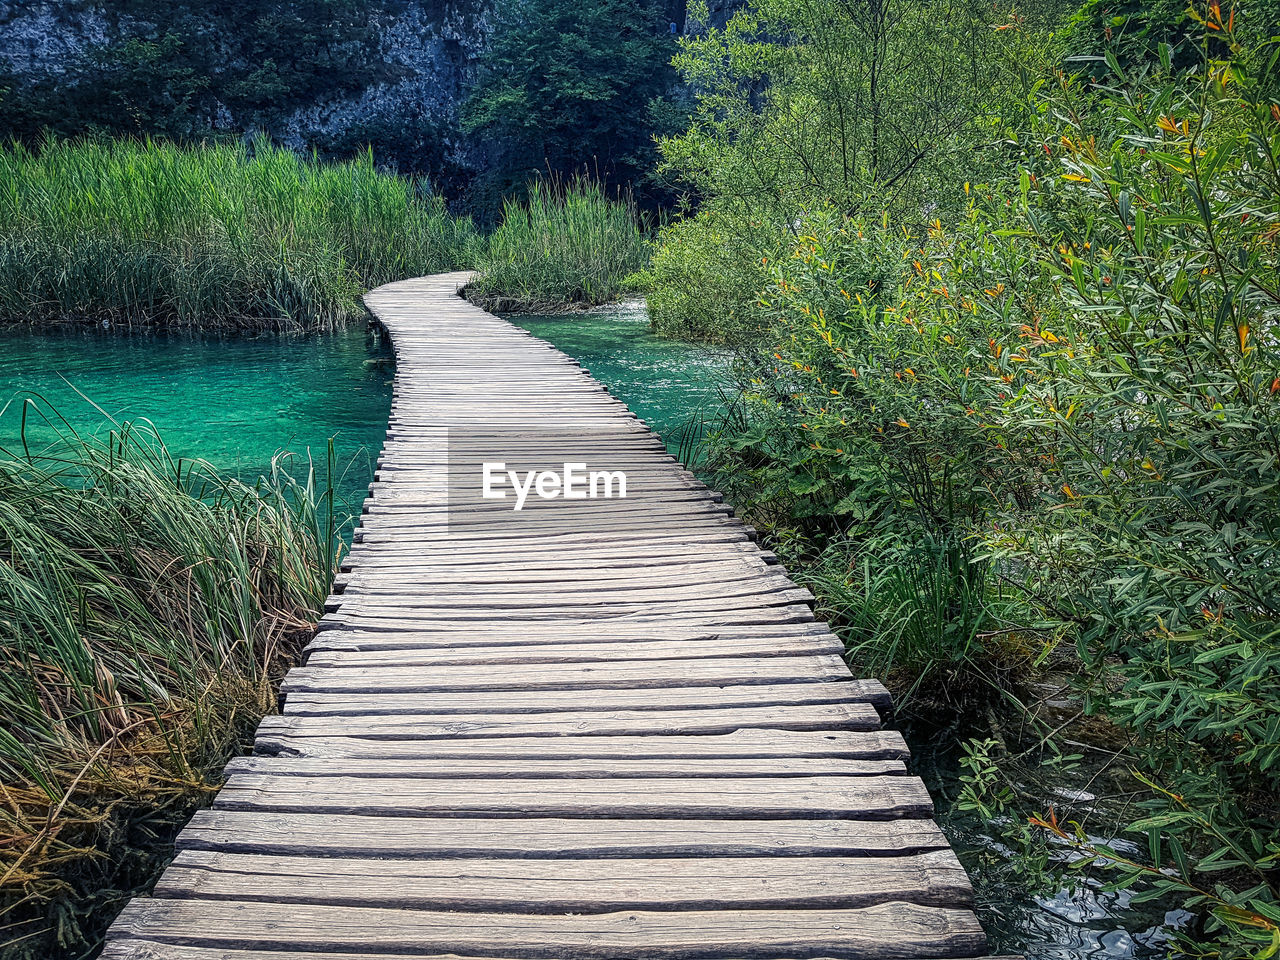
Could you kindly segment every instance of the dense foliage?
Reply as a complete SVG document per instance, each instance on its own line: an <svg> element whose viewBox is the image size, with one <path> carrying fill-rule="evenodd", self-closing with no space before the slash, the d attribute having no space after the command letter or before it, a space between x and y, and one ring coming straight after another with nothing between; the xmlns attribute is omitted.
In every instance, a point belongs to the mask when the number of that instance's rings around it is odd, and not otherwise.
<svg viewBox="0 0 1280 960"><path fill-rule="evenodd" d="M653 304L657 329L725 340L736 331L702 323L696 286L687 275L689 260L707 266L696 278L709 275L737 284L733 301L747 303L761 286L766 272L748 265L765 263L796 239L800 219L817 198L850 215L878 215L884 210L903 223L922 224L939 213L939 203L955 205L946 182L958 163L998 169L1000 157L990 149L999 134L1004 93L1015 85L1005 59L1017 47L1018 31L992 31L992 5L974 0L891 0L870 4L831 3L826 0L762 0L737 13L723 29L709 28L685 42L676 63L698 97L688 130L662 140L663 172L697 201L707 229L676 224L654 264L654 288L666 291ZM709 232L723 238L712 246L704 239Z"/></svg>
<svg viewBox="0 0 1280 960"><path fill-rule="evenodd" d="M392 280L458 268L471 260L476 237L470 222L449 216L442 202L411 181L376 171L370 154L336 166L305 159L260 140L250 145L183 148L154 141L49 142L35 151L16 145L0 152L0 320L27 323L72 319L186 326L283 329L322 329L362 314L358 296L367 288Z"/></svg>
<svg viewBox="0 0 1280 960"><path fill-rule="evenodd" d="M669 94L677 79L669 64L675 47L661 0L615 0L586 4L563 0L518 0L498 7L495 32L477 79L463 108L463 128L481 143L488 159L479 189L482 197L498 198L521 192L530 179L542 175L563 178L589 171L594 177L638 189L656 160L653 141L656 105ZM481 208L494 205L481 199Z"/></svg>
<svg viewBox="0 0 1280 960"><path fill-rule="evenodd" d="M8 934L6 956L36 958L90 947L123 901L160 865L147 860L145 837L173 807L177 818L215 788L227 757L254 722L274 705L274 683L321 608L332 577L337 546L331 500L316 484L323 473L314 469L299 483L277 462L272 475L251 486L226 478L205 463L174 460L150 428L126 425L103 440L83 440L72 434L47 451L3 451L0 469L0 706L6 719L0 741L0 906Z"/></svg>
<svg viewBox="0 0 1280 960"><path fill-rule="evenodd" d="M700 117L686 136L662 145L669 166L702 194L702 213L669 229L654 265L655 319L665 329L738 342L741 393L715 444L720 483L813 584L858 661L889 677L899 689L954 701L994 687L1013 691L1043 663L1075 673L1083 713L1105 718L1112 765L1132 771L1111 827L1141 841L1141 853L1103 842L1106 812L1084 801L1052 811L1028 809L1008 742L974 744L968 804L992 818L1022 809L1013 831L1046 866L1100 871L1143 896L1173 896L1201 915L1176 948L1189 955L1266 956L1280 944L1280 601L1274 569L1280 560L1280 367L1275 332L1280 303L1280 107L1275 106L1274 47L1215 6L1190 13L1199 39L1122 61L1104 48L1079 77L1051 67L1052 41L1017 19L998 32L1008 80L953 96L942 72L915 75L924 101L958 103L970 121L932 133L904 174L877 172L870 136L840 119L836 107L867 92L858 86L825 93L816 70L793 76L785 63L832 57L805 4L779 5L767 31L752 16L685 46L684 69L704 84ZM1073 760L1059 738L1080 737L1071 723L1038 731L1028 755L1065 769ZM932 59L939 39L903 34L899 56ZM733 326L715 321L727 296ZM721 88L706 79L737 69ZM765 90L749 71L769 69Z"/></svg>

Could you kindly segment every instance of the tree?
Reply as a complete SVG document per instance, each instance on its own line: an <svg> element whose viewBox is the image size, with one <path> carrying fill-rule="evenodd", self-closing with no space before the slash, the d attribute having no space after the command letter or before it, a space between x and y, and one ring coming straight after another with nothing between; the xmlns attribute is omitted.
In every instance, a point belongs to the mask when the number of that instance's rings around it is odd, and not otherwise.
<svg viewBox="0 0 1280 960"><path fill-rule="evenodd" d="M919 227L964 202L955 184L997 175L1004 162L1001 112L1017 104L1019 76L1007 67L1010 47L1035 47L1035 30L988 0L759 0L738 11L723 28L707 26L684 42L675 63L697 99L685 132L661 140L661 173L682 189L700 214L669 227L654 261L650 309L656 329L719 341L751 333L739 306L751 304L765 284L769 264L794 241L808 213L829 206L848 216L884 217L898 225ZM695 22L711 23L705 3L690 9ZM716 328L727 313L733 329Z"/></svg>
<svg viewBox="0 0 1280 960"><path fill-rule="evenodd" d="M999 27L1012 25L990 3L968 0L760 0L739 11L723 30L712 28L684 43L676 65L697 93L697 108L687 131L662 142L665 170L704 204L740 207L745 214L789 224L803 210L828 201L849 212L888 209L921 223L928 218L939 173L949 173L984 137L980 121L999 106L999 50L1006 39Z"/></svg>
<svg viewBox="0 0 1280 960"><path fill-rule="evenodd" d="M645 177L655 157L652 105L667 96L676 82L670 63L675 47L661 0L609 0L585 5L569 0L516 0L503 7L484 66L462 109L464 131L476 137L488 152L489 172L477 190L483 203L522 188L530 178L542 174L568 176L585 168L602 179L646 191Z"/></svg>

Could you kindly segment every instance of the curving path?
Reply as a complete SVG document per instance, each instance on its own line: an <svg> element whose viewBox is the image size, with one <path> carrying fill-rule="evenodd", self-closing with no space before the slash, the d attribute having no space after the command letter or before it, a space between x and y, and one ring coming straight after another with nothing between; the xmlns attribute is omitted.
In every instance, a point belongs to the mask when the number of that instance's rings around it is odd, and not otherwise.
<svg viewBox="0 0 1280 960"><path fill-rule="evenodd" d="M388 958L960 958L985 952L967 877L935 824L922 781L906 773L904 741L879 725L889 697L878 683L851 678L836 638L811 615L809 599L714 494L671 458L649 430L566 355L456 296L466 273L392 283L367 294L366 303L395 339L398 365L390 427L362 524L305 665L288 673L284 714L262 721L254 756L234 761L212 809L197 814L178 840L178 854L150 897L133 900L113 926L103 957L113 960L384 960ZM535 480L518 512L514 487L531 471L569 473L573 492L587 491L590 472L599 473L595 498L565 499L548 478L539 497Z"/></svg>

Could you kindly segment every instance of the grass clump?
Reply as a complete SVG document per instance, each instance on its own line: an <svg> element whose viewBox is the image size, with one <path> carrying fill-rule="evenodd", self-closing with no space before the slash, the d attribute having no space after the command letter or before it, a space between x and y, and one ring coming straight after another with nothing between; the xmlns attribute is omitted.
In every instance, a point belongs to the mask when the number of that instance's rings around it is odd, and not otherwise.
<svg viewBox="0 0 1280 960"><path fill-rule="evenodd" d="M187 147L147 140L50 141L35 152L18 145L0 151L0 322L34 323L85 320L211 328L296 330L330 328L362 313L358 298L364 289L397 279L459 268L469 263L477 238L470 220L451 217L440 198L422 195L414 181L377 171L369 152L345 163L327 164L304 158L261 139L253 143Z"/></svg>
<svg viewBox="0 0 1280 960"><path fill-rule="evenodd" d="M126 424L103 440L69 435L48 451L0 458L0 663L0 795L0 922L6 926L6 957L81 955L101 933L122 902L157 869L163 839L216 785L221 768L240 740L274 703L274 683L320 613L337 557L331 497L321 492L314 466L303 481L292 478L282 459L253 487L223 476L206 463L174 459L152 429Z"/></svg>
<svg viewBox="0 0 1280 960"><path fill-rule="evenodd" d="M615 300L625 291L627 278L647 265L650 251L634 205L629 198L610 199L599 184L579 178L566 184L532 181L526 202L506 201L502 222L481 256L478 276L468 289L469 297L487 309L510 311L553 311L569 307L594 306Z"/></svg>

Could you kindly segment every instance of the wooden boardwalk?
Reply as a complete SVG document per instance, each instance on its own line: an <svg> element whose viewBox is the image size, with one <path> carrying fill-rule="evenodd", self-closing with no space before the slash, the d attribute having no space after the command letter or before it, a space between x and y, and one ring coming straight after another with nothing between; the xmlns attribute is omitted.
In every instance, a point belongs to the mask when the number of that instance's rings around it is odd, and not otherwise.
<svg viewBox="0 0 1280 960"><path fill-rule="evenodd" d="M395 339L398 368L388 437L362 525L305 666L289 672L284 714L262 721L253 757L236 760L212 808L194 816L152 898L134 899L111 928L107 960L375 960L379 958L960 958L986 951L966 875L936 825L922 781L906 774L904 740L879 726L888 697L880 684L851 678L838 641L811 613L807 591L797 588L712 492L674 461L647 428L563 353L454 296L464 273L384 285L365 299ZM476 493L482 461L526 468L575 462L626 473L627 496L590 499L486 499Z"/></svg>

